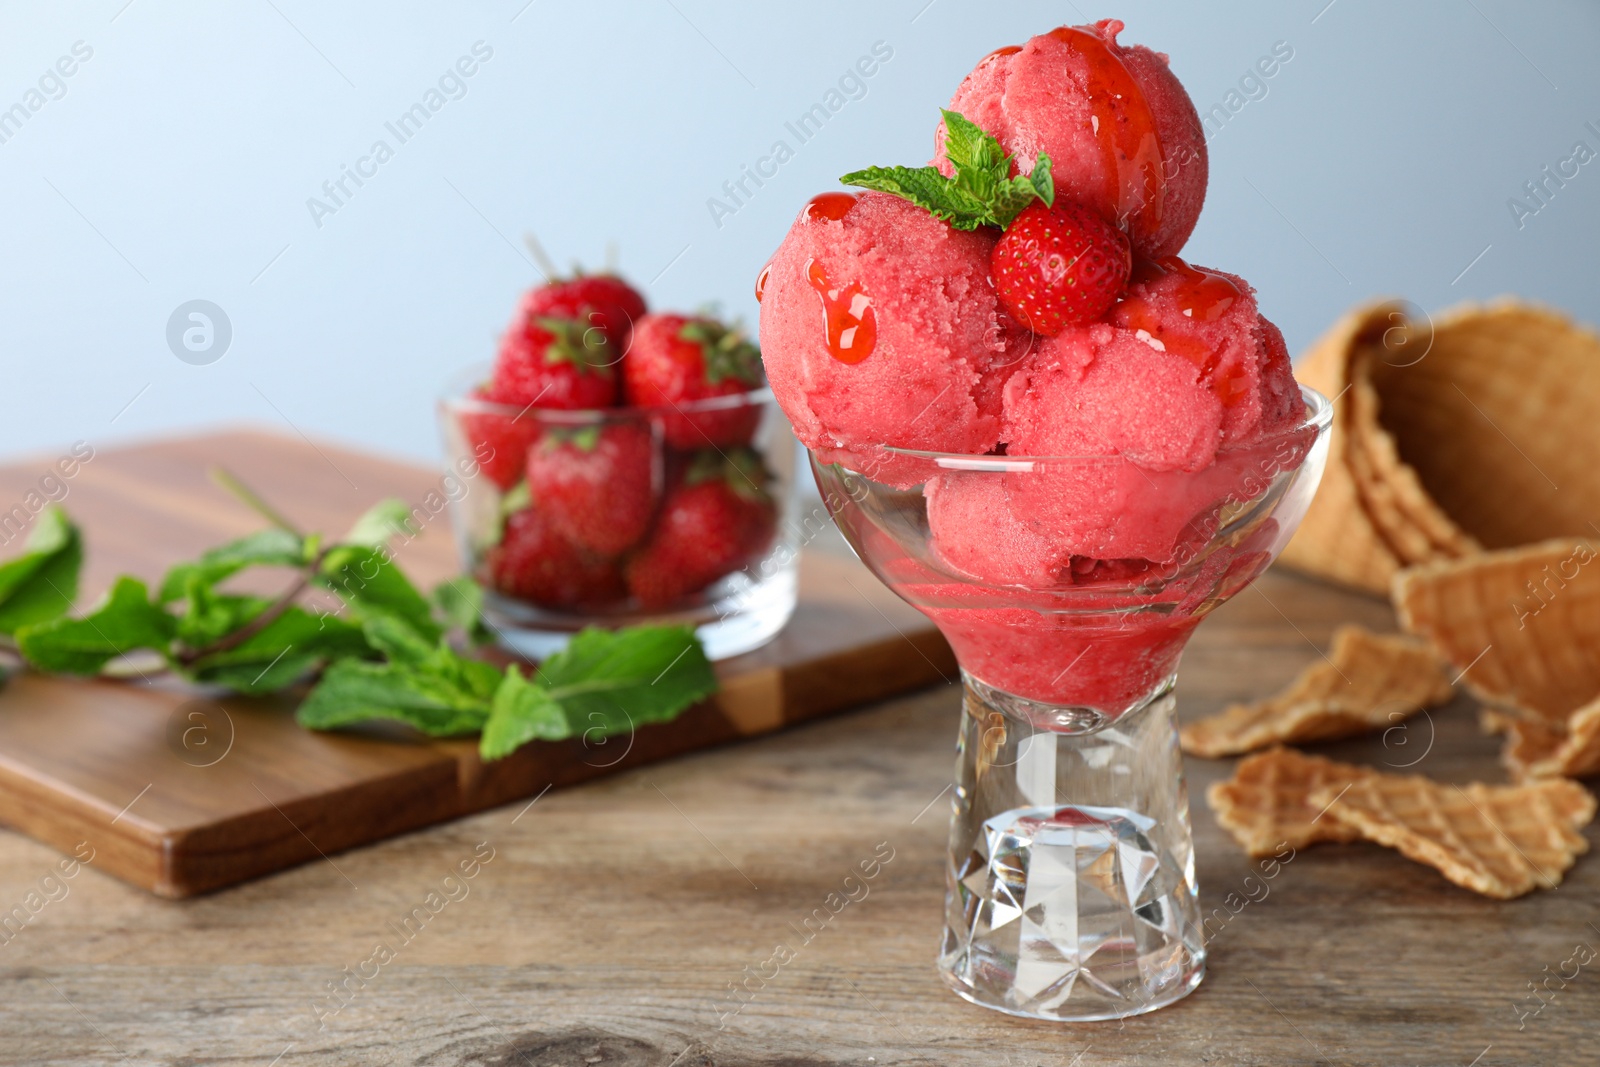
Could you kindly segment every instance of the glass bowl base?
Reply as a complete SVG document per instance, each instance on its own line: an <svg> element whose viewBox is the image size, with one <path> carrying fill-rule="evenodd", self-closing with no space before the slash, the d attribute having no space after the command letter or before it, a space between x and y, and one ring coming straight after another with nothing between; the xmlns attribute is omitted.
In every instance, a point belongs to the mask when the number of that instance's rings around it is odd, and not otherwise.
<svg viewBox="0 0 1600 1067"><path fill-rule="evenodd" d="M1048 706L997 690L964 672L965 698L948 850L946 928L938 966L946 982L965 1000L1010 1014L1046 1020L1088 1022L1145 1013L1181 998L1199 984L1207 955L1199 915L1187 802L1178 747L1171 677L1159 681L1143 703L1120 717L1097 722L1092 709Z"/></svg>
<svg viewBox="0 0 1600 1067"><path fill-rule="evenodd" d="M697 608L651 616L596 613L590 615L548 611L486 591L484 617L498 643L522 658L537 661L561 651L576 632L587 627L616 628L626 625L692 625L710 660L726 659L759 648L777 636L795 612L798 592L797 576L793 568L784 568L759 581L752 581L742 573L731 576L716 589L721 594Z"/></svg>
<svg viewBox="0 0 1600 1067"><path fill-rule="evenodd" d="M1184 998L1197 988L1205 976L1205 962L1200 959L1192 969L1159 993L1131 1005L1108 1005L1098 1011L1083 1006L1071 1011L1043 1011L1020 1008L1008 1002L1003 993L996 997L994 990L977 988L965 982L941 962L940 973L947 986L960 997L976 1006L1019 1017L1052 1022L1096 1022L1118 1020L1151 1012L1170 1005Z"/></svg>

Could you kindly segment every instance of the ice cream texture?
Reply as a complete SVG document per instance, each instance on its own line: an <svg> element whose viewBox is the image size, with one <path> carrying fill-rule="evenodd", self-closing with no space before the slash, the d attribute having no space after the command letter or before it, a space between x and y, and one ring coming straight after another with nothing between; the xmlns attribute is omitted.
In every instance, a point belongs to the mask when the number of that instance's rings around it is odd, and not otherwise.
<svg viewBox="0 0 1600 1067"><path fill-rule="evenodd" d="M1002 388L1014 361L1008 357L1007 328L989 279L989 254L996 236L987 232L958 232L916 205L883 192L824 194L805 206L763 275L760 338L769 384L802 441L826 460L859 469L871 468L880 458L879 445L928 450L984 453L999 443Z"/></svg>
<svg viewBox="0 0 1600 1067"><path fill-rule="evenodd" d="M1306 455L1305 408L1281 334L1259 311L1254 290L1237 276L1187 263L1178 255L1199 217L1207 175L1204 135L1191 102L1160 53L1116 41L1123 24L1108 19L1091 27L1064 27L987 55L958 87L949 109L997 141L1013 174L1047 174L1038 199L1086 205L1120 227L1134 246L1134 271L1109 312L1049 337L1035 335L1012 320L998 296L989 258L1008 216L981 226L941 208L963 180L949 116L936 133L935 170L899 176L904 192L824 193L805 206L760 277L761 346L773 392L817 461L855 471L921 505L923 542L892 534L904 521L835 513L879 575L940 625L966 668L994 687L1036 699L1114 709L1172 671L1185 639L1220 583L1242 586L1270 559L1270 530L1200 555L1234 505L1247 500L1278 472L1294 469ZM994 458L963 470L954 455ZM1075 261L1042 263L1048 271L1072 270ZM952 454L941 461L896 449ZM1087 666L1063 669L1094 647Z"/></svg>

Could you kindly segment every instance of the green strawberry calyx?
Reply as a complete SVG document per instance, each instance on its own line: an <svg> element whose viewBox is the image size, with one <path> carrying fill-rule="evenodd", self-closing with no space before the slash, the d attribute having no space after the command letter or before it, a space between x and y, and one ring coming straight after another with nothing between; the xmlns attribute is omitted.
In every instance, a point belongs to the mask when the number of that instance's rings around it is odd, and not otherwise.
<svg viewBox="0 0 1600 1067"><path fill-rule="evenodd" d="M540 444L542 450L551 451L569 445L583 452L592 452L598 445L602 431L602 426L592 424L573 428L554 428L546 431Z"/></svg>
<svg viewBox="0 0 1600 1067"><path fill-rule="evenodd" d="M543 355L548 364L570 363L581 373L595 372L608 377L612 375L617 358L604 331L580 320L541 316L533 319L537 326L552 335L552 340Z"/></svg>
<svg viewBox="0 0 1600 1067"><path fill-rule="evenodd" d="M728 327L712 319L694 319L686 323L678 333L681 339L701 346L706 379L712 385L729 379L753 386L761 384L761 358L759 350L740 329Z"/></svg>
<svg viewBox="0 0 1600 1067"><path fill-rule="evenodd" d="M765 503L771 499L767 486L773 478L757 452L752 449L741 447L724 451L704 450L696 454L685 472L684 485L689 486L720 481L738 495L754 502Z"/></svg>
<svg viewBox="0 0 1600 1067"><path fill-rule="evenodd" d="M844 183L893 194L913 202L959 230L972 230L985 225L1003 229L1036 199L1051 207L1055 194L1049 156L1040 152L1030 175L1011 176L1012 158L996 139L956 111L943 110L946 155L955 173L948 178L935 167L871 167L846 174L840 180Z"/></svg>

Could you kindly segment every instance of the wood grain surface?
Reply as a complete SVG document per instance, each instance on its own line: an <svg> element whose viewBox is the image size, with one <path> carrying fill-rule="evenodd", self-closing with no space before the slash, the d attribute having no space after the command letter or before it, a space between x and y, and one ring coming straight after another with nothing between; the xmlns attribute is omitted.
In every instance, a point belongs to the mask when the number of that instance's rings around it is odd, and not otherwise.
<svg viewBox="0 0 1600 1067"><path fill-rule="evenodd" d="M91 860L70 880L55 880L60 853L20 835L0 832L0 910L41 893L42 907L0 946L0 1064L373 1064L644 1067L883 1065L1347 1065L1486 1067L1595 1063L1600 963L1584 968L1518 1028L1529 985L1562 968L1577 944L1600 945L1600 855L1583 856L1559 888L1501 904L1450 886L1435 872L1372 845L1319 846L1301 852L1212 938L1209 976L1179 1005L1123 1022L1061 1026L1013 1019L967 1005L943 989L933 966L941 924L947 805L960 698L950 686L851 713L504 806L189 901L160 900L104 875ZM1275 570L1201 626L1180 672L1180 713L1192 718L1271 691L1321 655L1339 622L1393 626L1388 606ZM1398 731L1316 748L1377 767L1407 765L1447 781L1502 780L1492 741L1479 735L1470 699L1463 697ZM1213 909L1255 871L1205 809L1204 786L1229 772L1233 761L1188 761L1202 903ZM884 843L894 852L864 898L835 916L735 1014L728 987L759 969L856 864ZM430 901L442 905L400 936L396 927ZM444 880L488 851L472 879ZM372 964L380 941L393 957Z"/></svg>
<svg viewBox="0 0 1600 1067"><path fill-rule="evenodd" d="M483 764L472 740L433 741L386 725L335 734L311 733L294 724L292 700L217 699L176 684L94 683L24 674L0 693L0 821L68 852L97 829L99 868L169 898L208 891L472 812L675 755L749 736L956 676L948 647L924 618L895 599L859 564L832 554L803 560L800 609L784 633L761 649L717 664L721 690L677 719L617 737L531 743L504 760ZM337 533L378 498L395 497L425 507L437 478L427 471L274 435L232 433L139 446L98 455L82 466L68 501L81 522L94 566L83 600L87 603L111 570L133 572L153 584L166 566L207 545L261 525L206 477L211 464L226 464L305 529ZM420 511L421 535L399 547L401 564L426 586L458 570L446 516ZM0 473L0 491L28 480L27 466ZM152 546L147 530L168 532Z"/></svg>

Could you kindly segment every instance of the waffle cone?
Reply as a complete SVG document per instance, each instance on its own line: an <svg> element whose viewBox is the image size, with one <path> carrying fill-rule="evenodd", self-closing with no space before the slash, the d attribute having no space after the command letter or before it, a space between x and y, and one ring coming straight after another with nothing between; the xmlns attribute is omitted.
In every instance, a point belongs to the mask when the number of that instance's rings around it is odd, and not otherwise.
<svg viewBox="0 0 1600 1067"><path fill-rule="evenodd" d="M1581 540L1553 540L1520 548L1489 552L1465 559L1428 564L1404 571L1395 581L1394 601L1403 629L1426 637L1462 674L1469 688L1486 702L1512 706L1528 716L1564 729L1569 715L1600 696L1600 545Z"/></svg>
<svg viewBox="0 0 1600 1067"><path fill-rule="evenodd" d="M1470 556L1482 547L1499 548L1598 532L1590 524L1600 512L1600 438L1588 426L1600 398L1600 336L1547 309L1504 299L1486 306L1465 305L1434 317L1408 313L1399 301L1366 305L1343 318L1304 356L1299 373L1307 383L1340 400L1331 434L1329 463L1322 488L1283 558L1292 566L1358 588L1380 592L1396 570L1406 566Z"/></svg>
<svg viewBox="0 0 1600 1067"><path fill-rule="evenodd" d="M1359 500L1377 534L1404 566L1444 558L1457 558L1481 549L1432 499L1414 469L1400 458L1397 442L1381 421L1383 407L1374 375L1402 360L1411 360L1417 339L1403 346L1381 340L1359 344L1352 358L1347 400L1350 405L1350 434L1346 455Z"/></svg>
<svg viewBox="0 0 1600 1067"><path fill-rule="evenodd" d="M1379 635L1348 625L1335 632L1331 655L1312 664L1283 691L1255 703L1231 705L1220 714L1185 726L1180 735L1184 752L1210 758L1245 753L1273 744L1331 740L1386 728L1421 710L1449 700L1453 689L1438 657L1422 642L1398 635Z"/></svg>
<svg viewBox="0 0 1600 1067"><path fill-rule="evenodd" d="M1240 761L1231 779L1211 785L1206 796L1217 820L1252 857L1273 855L1286 845L1296 850L1321 841L1353 841L1358 832L1323 816L1323 806L1310 802L1313 791L1329 786L1336 793L1355 779L1375 773L1367 769L1303 754L1288 748L1276 747Z"/></svg>
<svg viewBox="0 0 1600 1067"><path fill-rule="evenodd" d="M1575 782L1556 780L1516 786L1446 785L1418 776L1373 775L1356 778L1341 790L1330 784L1312 790L1309 803L1326 805L1327 818L1369 840L1392 847L1413 860L1435 867L1453 883L1499 900L1519 896L1539 886L1553 888L1588 844L1578 831L1595 816L1595 798Z"/></svg>
<svg viewBox="0 0 1600 1067"><path fill-rule="evenodd" d="M1600 436L1593 432L1594 411L1600 403L1600 337L1550 309L1504 300L1485 306L1467 305L1436 315L1426 353L1420 358L1371 361L1371 381L1381 403L1378 419L1429 498L1464 534L1490 548L1512 547L1557 537L1588 536L1596 532L1590 523L1600 516Z"/></svg>
<svg viewBox="0 0 1600 1067"><path fill-rule="evenodd" d="M1352 364L1362 346L1380 338L1403 307L1397 302L1386 301L1360 307L1346 314L1303 355L1297 367L1297 378L1334 401L1334 414L1329 433L1329 455L1322 481L1299 528L1280 557L1287 565L1333 582L1379 593L1385 591L1402 562L1379 534L1363 505L1348 457L1351 429L1351 410L1343 395L1351 382Z"/></svg>

